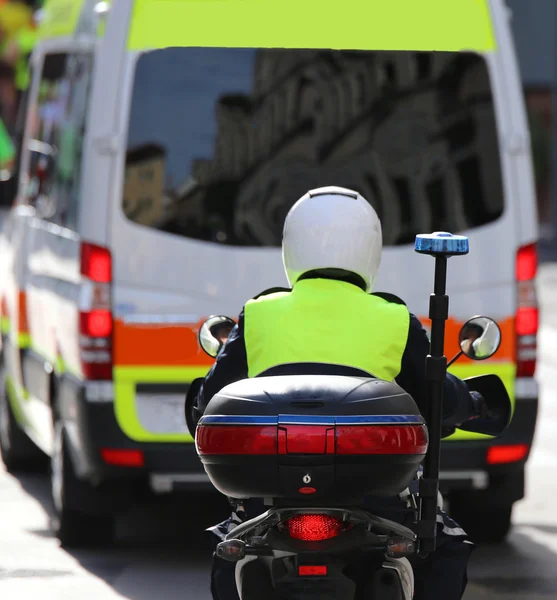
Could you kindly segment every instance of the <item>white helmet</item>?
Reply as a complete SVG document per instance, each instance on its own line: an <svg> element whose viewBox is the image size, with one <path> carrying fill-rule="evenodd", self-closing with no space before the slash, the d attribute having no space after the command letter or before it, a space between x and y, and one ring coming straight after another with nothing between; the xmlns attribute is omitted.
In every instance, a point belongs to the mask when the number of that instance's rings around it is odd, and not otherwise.
<svg viewBox="0 0 557 600"><path fill-rule="evenodd" d="M382 232L380 220L376 212L366 199L356 192L345 188L330 186L311 190L299 199L290 210L285 220L283 235L283 261L288 279L291 286L305 273L319 269L340 269L357 274L365 281L367 291L371 290L381 262L382 246Z"/></svg>

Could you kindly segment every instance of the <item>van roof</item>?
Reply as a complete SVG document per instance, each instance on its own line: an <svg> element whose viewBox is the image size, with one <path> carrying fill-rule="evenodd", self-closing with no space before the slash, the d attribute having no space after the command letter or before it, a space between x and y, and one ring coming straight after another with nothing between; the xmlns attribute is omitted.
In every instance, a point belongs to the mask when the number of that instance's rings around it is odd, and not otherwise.
<svg viewBox="0 0 557 600"><path fill-rule="evenodd" d="M229 0L217 3L213 0L135 0L128 38L128 49L140 50L179 46L199 47L322 48L362 50L465 51L488 52L495 50L495 38L491 21L489 0ZM99 5L109 6L112 0L47 0L39 29L41 39L75 34L82 16L93 16Z"/></svg>

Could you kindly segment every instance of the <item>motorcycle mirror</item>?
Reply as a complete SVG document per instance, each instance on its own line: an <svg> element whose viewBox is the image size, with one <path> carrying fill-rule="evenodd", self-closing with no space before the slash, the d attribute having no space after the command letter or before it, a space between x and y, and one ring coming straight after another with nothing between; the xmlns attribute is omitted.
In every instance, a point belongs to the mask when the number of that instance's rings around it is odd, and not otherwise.
<svg viewBox="0 0 557 600"><path fill-rule="evenodd" d="M461 329L459 336L459 342L462 353L474 360L485 360L493 356L498 350L500 346L502 338L501 330L496 322L492 319L488 317L479 316L471 319L465 323Z"/></svg>
<svg viewBox="0 0 557 600"><path fill-rule="evenodd" d="M198 337L199 344L206 353L214 359L226 342L230 333L236 324L232 319L226 316L218 315L209 317L203 324L200 329Z"/></svg>

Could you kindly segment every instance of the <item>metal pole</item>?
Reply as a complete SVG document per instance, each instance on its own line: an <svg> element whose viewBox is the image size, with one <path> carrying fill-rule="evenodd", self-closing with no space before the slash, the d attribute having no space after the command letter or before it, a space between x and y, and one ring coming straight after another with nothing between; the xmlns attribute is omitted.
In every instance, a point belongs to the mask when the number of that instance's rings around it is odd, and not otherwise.
<svg viewBox="0 0 557 600"><path fill-rule="evenodd" d="M446 293L447 267L447 257L443 255L436 255L435 262L434 294L430 295L430 310L429 315L432 323L431 332L430 352L426 360L426 377L429 395L429 403L426 418L430 435L429 446L424 462L424 471L419 490L420 502L420 512L418 526L418 535L420 539L419 549L422 555L435 551L436 547L437 508L439 485L440 453L442 430L443 396L443 390L447 367L447 363L444 351L445 323L448 317L449 299Z"/></svg>

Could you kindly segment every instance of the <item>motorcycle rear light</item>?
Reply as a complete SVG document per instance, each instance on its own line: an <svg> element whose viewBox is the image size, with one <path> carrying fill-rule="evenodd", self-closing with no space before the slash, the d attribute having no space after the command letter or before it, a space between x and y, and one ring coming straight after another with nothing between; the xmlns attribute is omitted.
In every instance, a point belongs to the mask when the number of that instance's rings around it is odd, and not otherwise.
<svg viewBox="0 0 557 600"><path fill-rule="evenodd" d="M405 539L392 539L387 542L387 556L394 558L399 558L411 555L416 551L416 545L414 541Z"/></svg>
<svg viewBox="0 0 557 600"><path fill-rule="evenodd" d="M345 524L340 520L334 517L323 514L302 514L290 518L285 524L285 529L290 537L302 541L315 542L327 540L337 537L345 527Z"/></svg>
<svg viewBox="0 0 557 600"><path fill-rule="evenodd" d="M373 425L371 426L342 426L336 428L336 454L341 455L393 454L425 454L428 446L428 436L426 427L421 425L382 426Z"/></svg>
<svg viewBox="0 0 557 600"><path fill-rule="evenodd" d="M298 567L298 575L301 577L320 577L327 576L328 571L327 566L307 565L302 565Z"/></svg>
<svg viewBox="0 0 557 600"><path fill-rule="evenodd" d="M335 450L335 429L327 426L321 426L289 425L278 430L279 454L334 454Z"/></svg>
<svg viewBox="0 0 557 600"><path fill-rule="evenodd" d="M427 428L423 425L360 425L338 426L334 428L322 426L288 426L278 428L274 425L201 425L197 427L196 436L197 451L201 455L267 455L306 454L371 455L401 454L418 455L425 454L428 446Z"/></svg>
<svg viewBox="0 0 557 600"><path fill-rule="evenodd" d="M199 425L196 431L196 440L197 450L200 455L247 455L251 454L262 455L272 455L277 454L277 426L207 426Z"/></svg>
<svg viewBox="0 0 557 600"><path fill-rule="evenodd" d="M118 449L101 448L101 458L108 464L116 466L129 467L144 467L144 456L143 452L139 450Z"/></svg>
<svg viewBox="0 0 557 600"><path fill-rule="evenodd" d="M527 444L518 444L514 445L509 445L493 446L488 449L487 456L487 463L491 465L518 462L525 459L528 453L529 448Z"/></svg>

